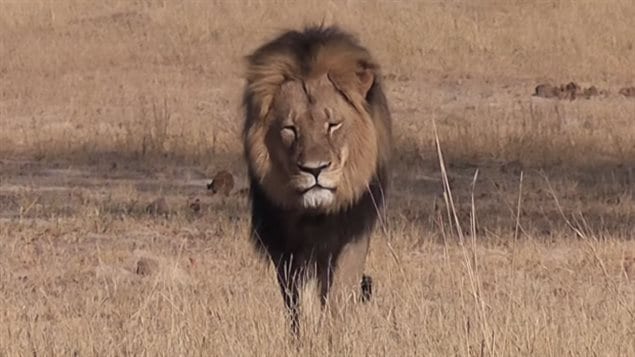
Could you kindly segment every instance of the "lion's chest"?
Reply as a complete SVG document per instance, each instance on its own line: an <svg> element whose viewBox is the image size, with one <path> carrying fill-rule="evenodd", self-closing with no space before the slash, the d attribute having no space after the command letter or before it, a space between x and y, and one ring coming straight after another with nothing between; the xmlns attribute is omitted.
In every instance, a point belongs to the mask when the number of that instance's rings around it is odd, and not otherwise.
<svg viewBox="0 0 635 357"><path fill-rule="evenodd" d="M284 237L286 249L290 252L321 255L326 254L336 254L348 243L371 233L377 216L371 205L360 202L354 209L342 213L313 215L309 214L299 215L285 222L284 227Z"/></svg>
<svg viewBox="0 0 635 357"><path fill-rule="evenodd" d="M252 187L251 195L252 203L252 219L254 235L260 245L265 248L274 260L283 256L320 257L336 256L346 244L371 234L379 215L378 208L382 203L379 184L372 183L368 193L364 194L355 204L345 211L329 214L325 213L315 214L282 209L269 199L257 184Z"/></svg>
<svg viewBox="0 0 635 357"><path fill-rule="evenodd" d="M300 215L286 222L284 233L284 238L287 248L293 250L302 250L306 249L313 250L329 250L335 248L350 237L351 234L346 227L342 227L339 217L335 216L319 215Z"/></svg>

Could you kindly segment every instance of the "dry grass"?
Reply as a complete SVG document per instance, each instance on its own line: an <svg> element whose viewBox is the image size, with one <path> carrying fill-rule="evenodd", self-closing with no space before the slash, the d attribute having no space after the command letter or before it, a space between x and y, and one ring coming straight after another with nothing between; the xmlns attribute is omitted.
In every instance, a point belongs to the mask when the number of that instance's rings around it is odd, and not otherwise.
<svg viewBox="0 0 635 357"><path fill-rule="evenodd" d="M631 355L635 352L633 314L635 299L635 246L632 240L635 211L630 194L624 194L625 186L598 184L589 192L568 179L549 180L568 219L584 229L578 234L566 225L543 178L537 174L523 175L523 193L519 204L518 182L489 169L480 170L471 208L471 170L463 170L464 176L450 173L458 219L462 224L464 235L458 235L437 192L428 189L441 187L440 181L411 182L393 198L385 232L375 234L368 271L377 283L374 300L352 312L345 322L318 324L316 300L309 300L301 346L290 342L281 299L270 268L257 262L247 241L246 199L240 193L229 197L209 196L184 171L162 178L137 170L84 167L53 169L38 164L6 163L3 167L0 267L0 315L3 321L0 337L1 354L77 355L295 355L297 348L311 355ZM147 214L144 207L157 196L166 197L166 214ZM195 214L186 203L193 196L200 198L202 209ZM419 169L412 177L424 177L434 172L435 168ZM574 222L580 216L586 216L590 227ZM593 199L593 190L603 190L602 199ZM486 182L490 180L501 183L498 191ZM471 216L477 223L470 227Z"/></svg>
<svg viewBox="0 0 635 357"><path fill-rule="evenodd" d="M0 14L0 74L3 85L0 109L2 152L14 155L25 154L37 158L65 157L84 158L94 153L114 152L132 155L166 154L200 161L213 154L239 151L240 112L239 108L243 55L281 29L322 20L343 25L357 33L384 65L398 126L399 141L414 151L433 152L430 118L437 117L441 136L451 158L490 158L552 163L592 156L596 161L620 162L635 155L635 136L632 119L635 103L616 94L631 79L632 69L635 6L624 0L597 2L561 1L536 3L484 1L473 3L464 1L397 4L393 2L306 2L257 1L242 5L225 2L106 1L99 5L71 0L53 2L3 1ZM534 85L546 80L558 83L573 80L613 91L612 97L568 104L531 98Z"/></svg>
<svg viewBox="0 0 635 357"><path fill-rule="evenodd" d="M635 182L635 100L617 95L619 87L631 85L635 7L631 1L430 1L397 3L392 1L292 2L275 1L231 2L104 1L98 4L72 0L50 2L0 0L0 355L308 355L635 355L635 208L632 188ZM247 243L247 205L239 139L242 56L280 29L322 20L341 23L359 34L383 64L394 114L398 153L394 186L385 227L375 234L368 269L377 285L374 301L353 311L344 322L327 321L320 325L317 304L309 299L300 345L289 341L282 302L269 267L258 262ZM563 83L572 80L611 91L607 97L562 101L531 97L535 85L544 82ZM237 187L229 198L205 192L206 179L221 168L235 173ZM433 120L446 162L447 180L440 174ZM163 197L160 212L147 212L148 203ZM201 209L196 212L189 204L198 198Z"/></svg>

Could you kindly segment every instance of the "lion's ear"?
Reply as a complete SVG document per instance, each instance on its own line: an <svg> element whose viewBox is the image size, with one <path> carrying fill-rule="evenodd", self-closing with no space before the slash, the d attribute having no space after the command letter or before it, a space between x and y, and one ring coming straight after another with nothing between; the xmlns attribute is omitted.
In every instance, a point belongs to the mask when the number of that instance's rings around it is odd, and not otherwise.
<svg viewBox="0 0 635 357"><path fill-rule="evenodd" d="M357 88L362 97L366 98L368 92L371 88L374 83L375 78L374 74L372 70L367 68L364 68L356 73L358 80Z"/></svg>
<svg viewBox="0 0 635 357"><path fill-rule="evenodd" d="M365 62L358 62L354 71L344 72L328 73L327 76L337 89L344 93L348 97L360 95L362 99L366 99L367 96L375 81L375 68L372 64Z"/></svg>

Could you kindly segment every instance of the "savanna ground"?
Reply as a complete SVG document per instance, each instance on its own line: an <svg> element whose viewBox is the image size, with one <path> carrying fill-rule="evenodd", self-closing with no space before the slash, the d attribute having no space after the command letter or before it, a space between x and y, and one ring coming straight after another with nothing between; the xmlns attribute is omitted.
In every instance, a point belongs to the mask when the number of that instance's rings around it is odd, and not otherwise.
<svg viewBox="0 0 635 357"><path fill-rule="evenodd" d="M618 94L620 88L633 85L635 3L624 0L586 1L364 1L286 2L274 0L245 2L148 0L88 2L75 0L39 1L1 0L0 15L0 355L296 355L536 355L635 355L635 201L635 99ZM340 24L357 33L382 63L394 117L396 148L394 183L386 218L374 237L367 269L376 282L374 299L349 314L345 322L319 321L317 304L308 298L301 340L295 345L289 339L282 302L270 266L257 261L249 245L245 173L240 152L242 56L281 29L321 21ZM531 96L537 84L571 82L608 91L606 95L570 101ZM230 196L212 195L204 186L219 169L233 172L237 182ZM451 195L443 183L433 124L437 127Z"/></svg>

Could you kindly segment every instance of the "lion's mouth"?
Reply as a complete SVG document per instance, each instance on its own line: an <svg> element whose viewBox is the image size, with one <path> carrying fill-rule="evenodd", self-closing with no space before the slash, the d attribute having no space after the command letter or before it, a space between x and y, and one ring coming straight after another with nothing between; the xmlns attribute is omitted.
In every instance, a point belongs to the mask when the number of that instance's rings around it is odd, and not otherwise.
<svg viewBox="0 0 635 357"><path fill-rule="evenodd" d="M316 184L308 188L300 191L301 193L299 197L301 204L304 208L311 209L317 209L321 207L326 207L330 205L334 202L335 198L335 188L328 187Z"/></svg>
<svg viewBox="0 0 635 357"><path fill-rule="evenodd" d="M331 192L335 192L336 190L336 188L335 187L331 187L323 186L319 184L315 184L315 185L309 187L305 189L299 191L300 194L303 195L313 190L326 190Z"/></svg>

